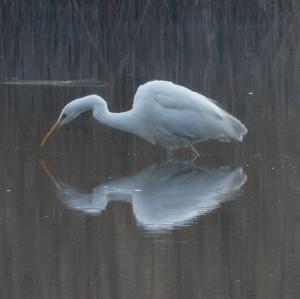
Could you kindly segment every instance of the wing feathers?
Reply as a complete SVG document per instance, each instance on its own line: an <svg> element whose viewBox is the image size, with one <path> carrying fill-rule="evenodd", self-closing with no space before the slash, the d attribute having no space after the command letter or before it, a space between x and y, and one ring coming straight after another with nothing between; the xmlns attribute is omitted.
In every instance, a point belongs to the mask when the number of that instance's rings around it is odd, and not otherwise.
<svg viewBox="0 0 300 299"><path fill-rule="evenodd" d="M180 137L197 140L213 138L223 140L233 139L241 141L247 132L246 128L241 122L221 108L216 105L212 100L200 94L190 90L182 86L166 81L151 81L139 87L135 96L133 106L135 110L139 111L145 121L151 122L152 132L156 130L157 135L159 135L160 139L169 138L173 135L175 139Z"/></svg>

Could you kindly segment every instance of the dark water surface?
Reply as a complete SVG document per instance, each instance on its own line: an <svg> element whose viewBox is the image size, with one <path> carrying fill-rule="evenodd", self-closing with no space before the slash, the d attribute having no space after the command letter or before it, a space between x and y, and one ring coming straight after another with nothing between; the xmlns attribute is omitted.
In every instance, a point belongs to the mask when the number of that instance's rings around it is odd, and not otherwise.
<svg viewBox="0 0 300 299"><path fill-rule="evenodd" d="M1 296L7 298L298 298L300 290L300 193L298 120L293 117L263 119L250 110L259 103L256 89L251 96L245 88L245 98L250 100L245 109L235 111L247 124L249 133L243 144L208 142L197 146L202 154L196 162L186 162L192 158L189 151L178 151L175 156L176 161L166 162L166 155L164 151L130 135L101 126L88 115L82 116L61 130L42 152L39 148L40 140L55 119L64 103L73 97L94 92L108 96L111 87L79 86L55 86L1 85L1 140L0 262ZM125 89L117 91L130 99L131 95ZM110 104L114 111L119 109Z"/></svg>
<svg viewBox="0 0 300 299"><path fill-rule="evenodd" d="M300 297L300 101L300 18L298 1L160 1L159 5L151 1L102 1L83 1L38 1L39 5L29 5L23 1L1 1L0 6L0 32L4 41L0 45L0 299L73 299L77 298L130 299L192 299L196 298L239 299L295 299ZM135 90L139 84L152 79L171 80L200 92L215 100L245 123L249 131L243 143L206 142L199 144L200 157L194 162L189 150L179 150L172 161L167 161L165 151L131 135L102 126L92 119L90 114L82 115L62 129L41 152L39 145L44 135L57 118L62 107L70 100L87 94L96 93L106 98L112 111L123 111L130 108Z"/></svg>

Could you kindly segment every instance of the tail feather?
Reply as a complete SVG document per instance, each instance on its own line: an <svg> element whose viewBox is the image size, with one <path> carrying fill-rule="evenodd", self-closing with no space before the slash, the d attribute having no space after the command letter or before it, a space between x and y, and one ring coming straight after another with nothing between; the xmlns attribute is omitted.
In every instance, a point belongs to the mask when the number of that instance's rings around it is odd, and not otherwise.
<svg viewBox="0 0 300 299"><path fill-rule="evenodd" d="M227 114L226 113L225 118L228 124L228 132L231 138L237 140L237 141L241 141L243 140L243 136L246 135L248 130L247 129L240 121L233 116L229 114Z"/></svg>

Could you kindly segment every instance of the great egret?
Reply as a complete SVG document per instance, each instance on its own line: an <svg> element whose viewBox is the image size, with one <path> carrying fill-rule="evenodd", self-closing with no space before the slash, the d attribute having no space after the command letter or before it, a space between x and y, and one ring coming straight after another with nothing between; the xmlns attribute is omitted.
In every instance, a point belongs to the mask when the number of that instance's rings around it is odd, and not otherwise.
<svg viewBox="0 0 300 299"><path fill-rule="evenodd" d="M123 201L131 203L134 215L138 223L148 230L154 231L169 229L186 225L196 218L209 213L217 208L225 201L236 198L235 194L246 182L247 176L241 167L234 169L227 167L208 169L199 167L190 163L171 161L152 166L133 175L120 178L121 179L111 180L94 187L91 193L86 193L81 191L77 188L61 181L48 167L44 161L41 161L41 165L46 173L54 184L57 190L57 197L68 207L92 215L99 215L105 210L109 202L116 201Z"/></svg>
<svg viewBox="0 0 300 299"><path fill-rule="evenodd" d="M42 140L41 146L45 145L49 138L58 128L72 120L80 114L92 109L93 117L101 123L108 126L138 135L153 144L158 144L165 148L170 149L181 147L190 147L194 153L199 154L192 144L209 139L217 139L223 141L228 141L233 140L242 141L244 136L247 132L246 128L240 121L230 114L216 105L213 101L202 95L182 86L166 81L149 81L139 87L134 97L132 109L126 112L116 113L109 112L107 104L103 98L97 95L90 95L73 100L64 107L57 121Z"/></svg>

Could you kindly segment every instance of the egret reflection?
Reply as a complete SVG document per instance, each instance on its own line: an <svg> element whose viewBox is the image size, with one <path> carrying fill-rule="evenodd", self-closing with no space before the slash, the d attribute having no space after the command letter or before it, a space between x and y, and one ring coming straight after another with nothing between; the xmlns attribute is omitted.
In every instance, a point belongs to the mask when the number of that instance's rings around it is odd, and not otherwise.
<svg viewBox="0 0 300 299"><path fill-rule="evenodd" d="M243 186L247 179L246 175L241 167L233 169L229 168L206 169L198 167L190 163L176 162L172 161L153 166L134 175L124 177L120 179L108 181L93 188L92 193L84 193L77 188L61 181L51 172L46 164L42 162L43 168L53 182L57 190L58 199L67 207L74 210L78 210L91 215L97 215L104 211L110 201L123 201L130 202L137 222L147 230L165 230L186 225L190 223L195 218L208 213L219 207L222 202L235 198L235 193Z"/></svg>

